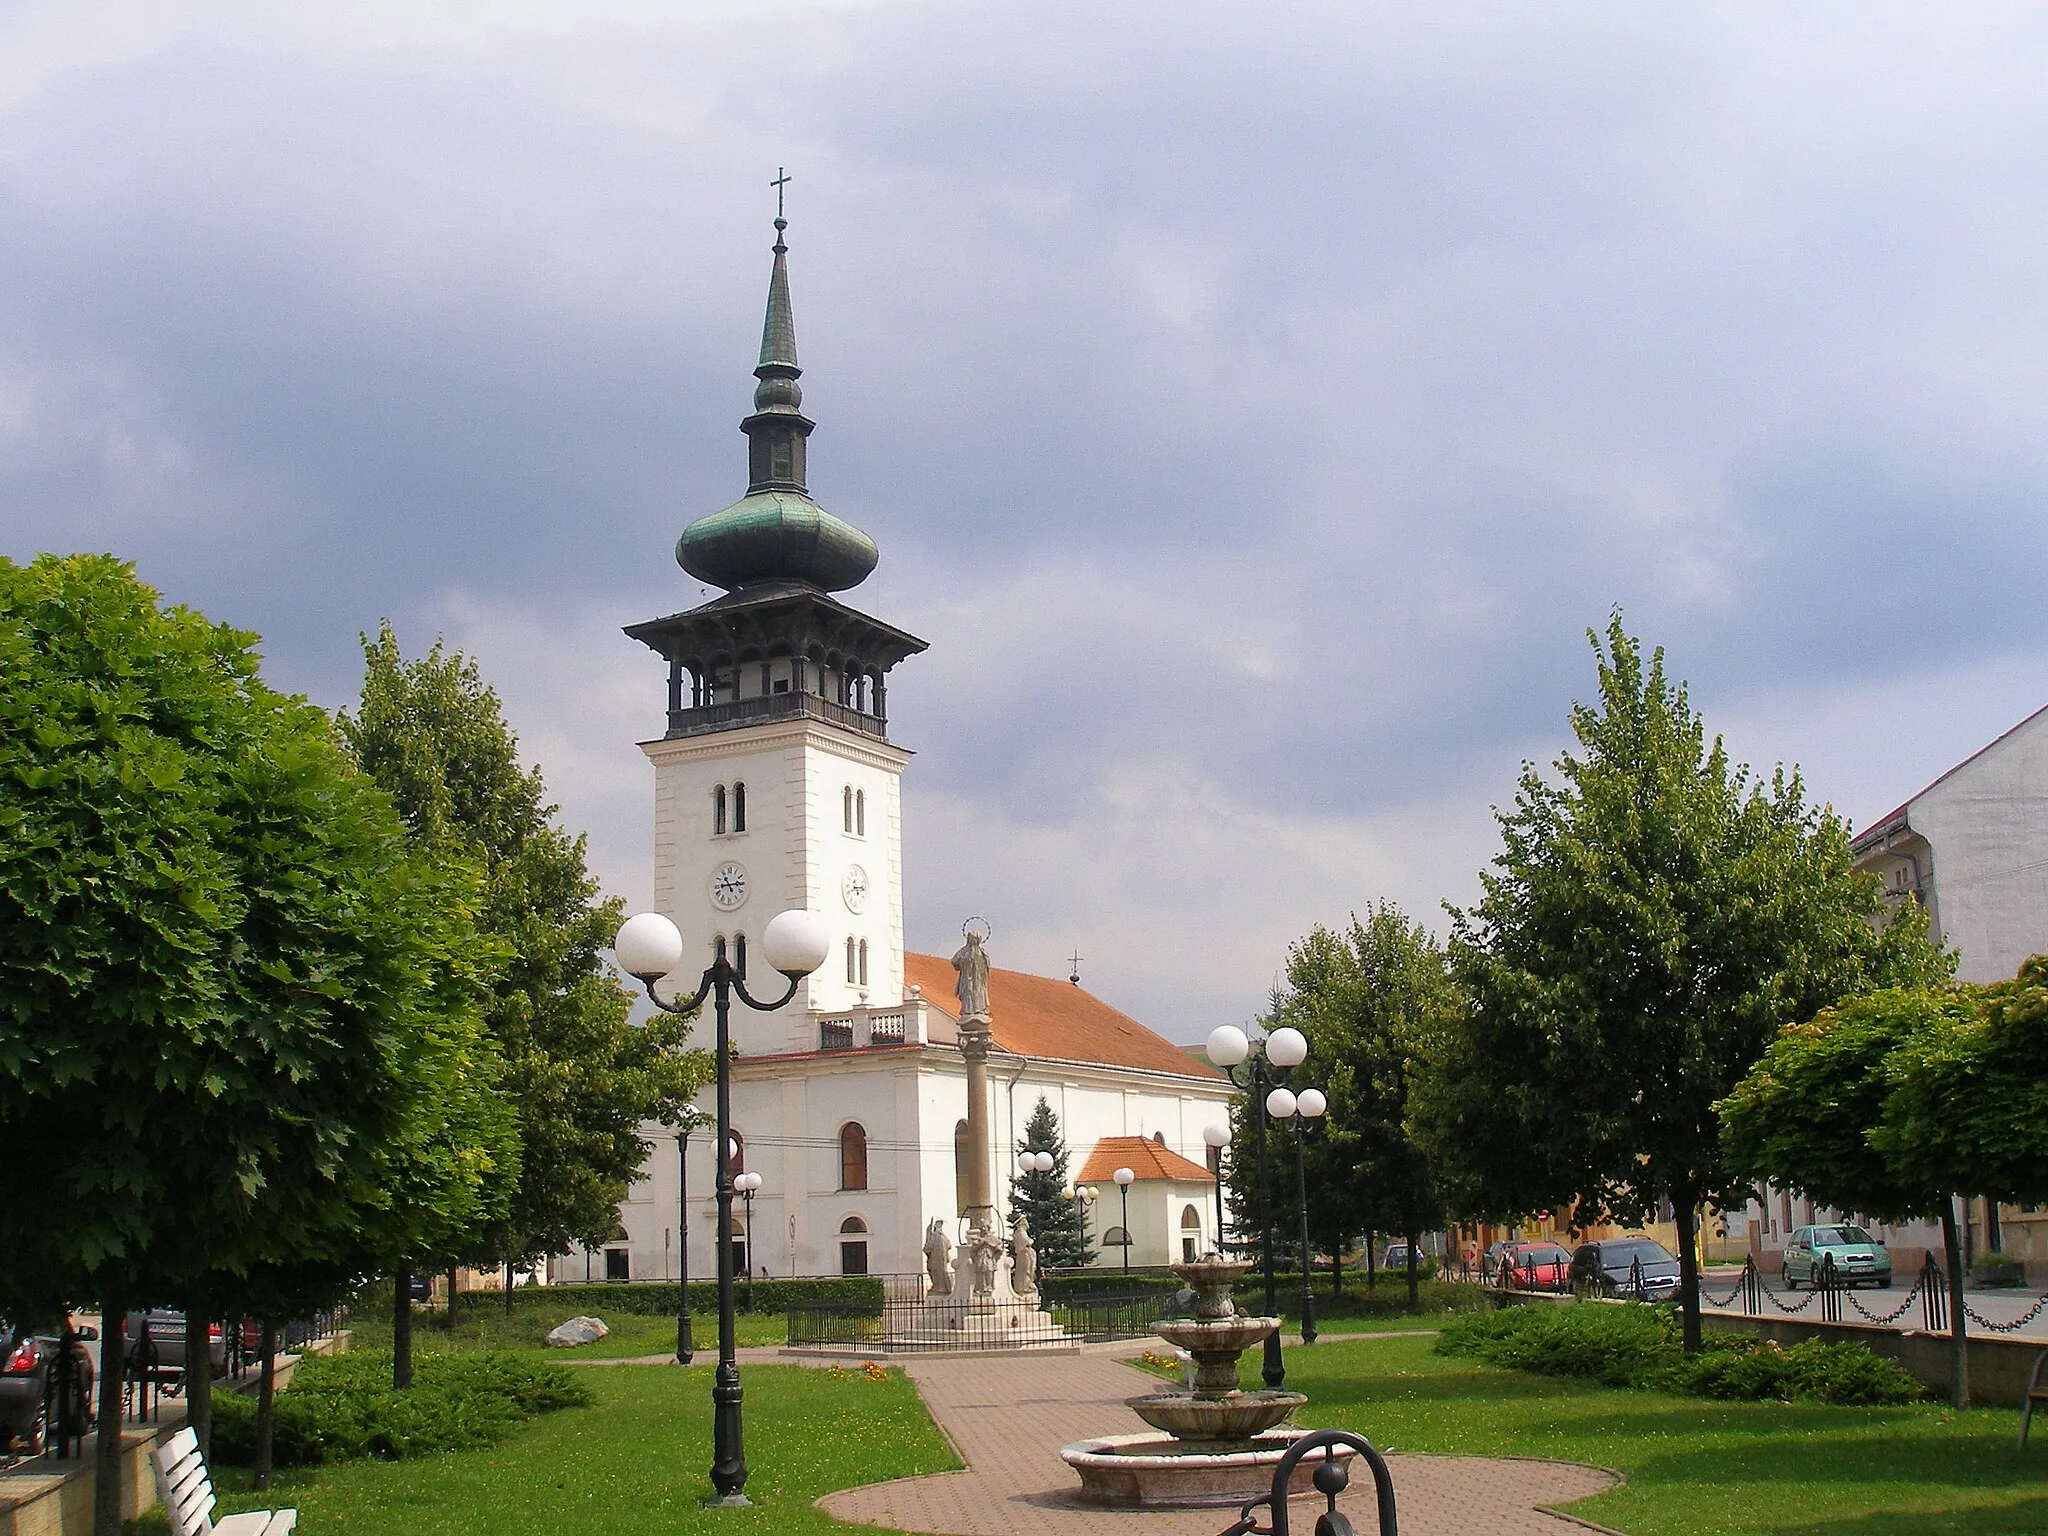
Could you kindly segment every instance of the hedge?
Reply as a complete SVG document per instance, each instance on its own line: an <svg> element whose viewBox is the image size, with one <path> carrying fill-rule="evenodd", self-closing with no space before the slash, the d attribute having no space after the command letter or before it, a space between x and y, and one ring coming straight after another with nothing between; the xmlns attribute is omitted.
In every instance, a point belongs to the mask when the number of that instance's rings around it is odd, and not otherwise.
<svg viewBox="0 0 2048 1536"><path fill-rule="evenodd" d="M673 1316L678 1310L680 1286L674 1282L634 1283L602 1283L516 1287L512 1293L514 1308L598 1313L608 1310L632 1315ZM771 1314L785 1313L791 1303L819 1301L862 1305L879 1315L885 1298L881 1279L873 1276L756 1279L752 1284L753 1312ZM456 1302L459 1310L471 1312L493 1307L504 1310L504 1291L493 1289L460 1292ZM714 1278L691 1281L690 1300L692 1314L716 1314L717 1288ZM748 1283L742 1279L735 1282L736 1303L744 1309Z"/></svg>

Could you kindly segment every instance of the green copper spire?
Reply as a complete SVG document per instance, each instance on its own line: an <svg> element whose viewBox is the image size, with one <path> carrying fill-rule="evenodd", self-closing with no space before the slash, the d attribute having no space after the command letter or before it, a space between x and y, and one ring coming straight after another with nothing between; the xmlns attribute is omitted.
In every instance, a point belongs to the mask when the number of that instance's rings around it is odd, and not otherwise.
<svg viewBox="0 0 2048 1536"><path fill-rule="evenodd" d="M776 581L795 581L833 592L857 585L873 570L879 555L866 534L816 505L807 491L807 440L815 424L802 414L801 369L797 362L779 181L776 235L753 411L740 425L750 440L748 494L735 505L690 524L677 543L677 561L692 575L730 590Z"/></svg>

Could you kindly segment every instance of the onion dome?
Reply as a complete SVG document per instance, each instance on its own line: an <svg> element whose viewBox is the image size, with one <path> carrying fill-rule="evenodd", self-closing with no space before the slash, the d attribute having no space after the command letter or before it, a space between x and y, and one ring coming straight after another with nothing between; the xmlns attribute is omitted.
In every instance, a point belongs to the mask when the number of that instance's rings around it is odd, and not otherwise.
<svg viewBox="0 0 2048 1536"><path fill-rule="evenodd" d="M796 582L830 592L855 587L870 574L879 560L875 542L857 528L813 502L806 487L806 448L814 423L803 415L786 263L785 220L779 215L773 223L777 233L752 414L740 424L750 443L750 482L744 498L687 526L675 547L678 563L691 575L731 591L773 582Z"/></svg>

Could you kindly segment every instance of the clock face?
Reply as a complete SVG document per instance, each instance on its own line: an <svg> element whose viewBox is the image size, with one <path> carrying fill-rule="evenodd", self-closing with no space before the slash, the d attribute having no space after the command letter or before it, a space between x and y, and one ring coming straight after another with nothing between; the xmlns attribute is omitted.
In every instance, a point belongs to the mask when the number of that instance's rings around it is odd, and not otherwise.
<svg viewBox="0 0 2048 1536"><path fill-rule="evenodd" d="M860 864L853 864L848 867L842 881L842 897L848 910L859 914L866 905L870 890L868 874Z"/></svg>
<svg viewBox="0 0 2048 1536"><path fill-rule="evenodd" d="M727 862L714 871L709 885L712 902L723 911L734 911L746 902L749 892L747 871L738 862Z"/></svg>

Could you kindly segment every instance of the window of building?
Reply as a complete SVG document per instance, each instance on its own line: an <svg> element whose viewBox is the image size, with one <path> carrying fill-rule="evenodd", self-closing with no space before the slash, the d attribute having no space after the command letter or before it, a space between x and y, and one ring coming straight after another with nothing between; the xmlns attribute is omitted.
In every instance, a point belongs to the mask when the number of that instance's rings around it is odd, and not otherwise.
<svg viewBox="0 0 2048 1536"><path fill-rule="evenodd" d="M743 980L747 977L747 942L744 934L735 934L733 942L733 967L739 978Z"/></svg>
<svg viewBox="0 0 2048 1536"><path fill-rule="evenodd" d="M716 935L713 940L714 960L723 961L728 958L728 947L726 938L722 935Z"/></svg>
<svg viewBox="0 0 2048 1536"><path fill-rule="evenodd" d="M840 1242L842 1274L851 1276L868 1274L868 1258L867 1229L863 1220L856 1216L850 1216L843 1221L840 1228L841 1237Z"/></svg>
<svg viewBox="0 0 2048 1536"><path fill-rule="evenodd" d="M728 824L727 820L728 800L726 787L722 784L714 787L712 798L713 806L714 835L722 835L726 833Z"/></svg>
<svg viewBox="0 0 2048 1536"><path fill-rule="evenodd" d="M839 1136L840 1152L840 1189L850 1191L863 1191L869 1187L868 1150L864 1127L858 1121L849 1121L842 1129Z"/></svg>
<svg viewBox="0 0 2048 1536"><path fill-rule="evenodd" d="M1106 1231L1101 1244L1106 1248L1119 1248L1131 1246L1130 1236L1123 1226L1112 1226Z"/></svg>
<svg viewBox="0 0 2048 1536"><path fill-rule="evenodd" d="M622 1248L606 1248L605 1253L605 1280L610 1281L622 1282L631 1280L629 1251Z"/></svg>
<svg viewBox="0 0 2048 1536"><path fill-rule="evenodd" d="M842 809L843 831L850 834L854 831L854 792L851 786L844 786L842 793Z"/></svg>
<svg viewBox="0 0 2048 1536"><path fill-rule="evenodd" d="M745 1237L743 1220L736 1215L730 1224L728 1240L730 1245L732 1272L735 1276L746 1275L749 1257Z"/></svg>
<svg viewBox="0 0 2048 1536"><path fill-rule="evenodd" d="M858 985L865 988L869 983L869 968L868 964L869 950L868 942L864 938L858 944Z"/></svg>
<svg viewBox="0 0 2048 1536"><path fill-rule="evenodd" d="M858 954L856 940L849 936L845 943L846 980L848 984L857 984L858 974Z"/></svg>
<svg viewBox="0 0 2048 1536"><path fill-rule="evenodd" d="M746 1170L745 1159L745 1142L740 1132L735 1128L730 1131L729 1171L735 1177Z"/></svg>
<svg viewBox="0 0 2048 1536"><path fill-rule="evenodd" d="M733 832L738 833L747 831L747 808L746 787L743 782L735 782L732 787L732 816Z"/></svg>
<svg viewBox="0 0 2048 1536"><path fill-rule="evenodd" d="M968 1173L970 1138L968 1122L962 1118L956 1124L954 1135L954 1151L956 1194L956 1213L963 1216L967 1214L969 1196Z"/></svg>
<svg viewBox="0 0 2048 1536"><path fill-rule="evenodd" d="M1191 1203L1184 1206L1180 1221L1182 1262L1192 1264L1199 1259L1199 1247L1201 1232L1201 1216L1197 1207Z"/></svg>
<svg viewBox="0 0 2048 1536"><path fill-rule="evenodd" d="M854 828L856 835L865 836L865 796L864 789L855 791L854 802Z"/></svg>

